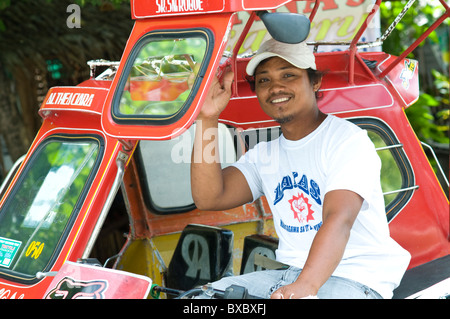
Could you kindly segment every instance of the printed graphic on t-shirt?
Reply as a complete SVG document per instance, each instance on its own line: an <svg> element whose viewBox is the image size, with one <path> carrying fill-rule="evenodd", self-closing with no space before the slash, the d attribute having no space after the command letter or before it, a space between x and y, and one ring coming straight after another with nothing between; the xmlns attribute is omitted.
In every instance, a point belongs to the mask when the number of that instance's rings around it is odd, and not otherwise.
<svg viewBox="0 0 450 319"><path fill-rule="evenodd" d="M274 191L275 193L274 206L280 203L284 203L283 199L289 203L289 206L293 214L293 220L298 221L295 225L284 221L280 217L280 226L285 230L292 233L303 233L312 230L317 231L321 226L323 222L315 220L315 212L313 208L313 202L320 206L323 204L320 198L320 187L313 179L309 179L304 173L299 179L299 175L296 171L291 173L293 174L284 176ZM295 192L290 199L285 197L285 190L299 189L296 195ZM287 194L292 194L292 192L288 192Z"/></svg>
<svg viewBox="0 0 450 319"><path fill-rule="evenodd" d="M294 219L298 220L300 224L304 224L310 221L310 220L314 220L312 206L313 205L309 204L308 199L304 197L303 193L296 196L294 195L292 199L288 201L294 214Z"/></svg>

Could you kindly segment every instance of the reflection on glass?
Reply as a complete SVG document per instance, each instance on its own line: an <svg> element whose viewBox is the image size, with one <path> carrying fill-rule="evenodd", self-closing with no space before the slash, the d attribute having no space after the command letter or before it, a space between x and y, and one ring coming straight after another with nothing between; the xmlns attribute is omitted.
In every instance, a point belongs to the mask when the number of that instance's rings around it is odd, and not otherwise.
<svg viewBox="0 0 450 319"><path fill-rule="evenodd" d="M68 224L94 166L99 152L99 142L94 139L73 140L51 139L40 148L33 157L9 200L5 203L0 212L0 237L6 248L0 248L0 266L29 275L34 275L39 271L43 271L48 264ZM8 249L8 245L16 244L16 249ZM4 254L9 254L5 261Z"/></svg>
<svg viewBox="0 0 450 319"><path fill-rule="evenodd" d="M191 92L206 51L206 41L202 38L187 38L185 39L170 39L150 42L144 45L134 61L120 100L119 113L125 115L169 116L177 113L183 106Z"/></svg>

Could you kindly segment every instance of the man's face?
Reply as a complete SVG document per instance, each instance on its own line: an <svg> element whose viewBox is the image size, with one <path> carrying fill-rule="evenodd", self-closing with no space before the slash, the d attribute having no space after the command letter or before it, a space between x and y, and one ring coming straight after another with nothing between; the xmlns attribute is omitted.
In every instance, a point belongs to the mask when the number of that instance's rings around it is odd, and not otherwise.
<svg viewBox="0 0 450 319"><path fill-rule="evenodd" d="M264 112L281 124L287 123L293 120L309 114L316 106L315 91L316 85L312 86L306 70L298 68L281 58L277 57L273 57L261 62L256 69L255 74L255 93ZM318 82L317 88L321 85Z"/></svg>

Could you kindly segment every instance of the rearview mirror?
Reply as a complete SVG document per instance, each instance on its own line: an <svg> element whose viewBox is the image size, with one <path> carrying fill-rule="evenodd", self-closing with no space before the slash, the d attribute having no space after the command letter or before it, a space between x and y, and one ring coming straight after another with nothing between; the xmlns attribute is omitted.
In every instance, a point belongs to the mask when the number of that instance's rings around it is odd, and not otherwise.
<svg viewBox="0 0 450 319"><path fill-rule="evenodd" d="M279 12L270 13L266 11L261 11L258 15L263 22L269 33L274 39L280 42L288 43L292 44L299 43L305 40L309 34L310 28L310 23L309 19L305 16L300 14Z"/></svg>

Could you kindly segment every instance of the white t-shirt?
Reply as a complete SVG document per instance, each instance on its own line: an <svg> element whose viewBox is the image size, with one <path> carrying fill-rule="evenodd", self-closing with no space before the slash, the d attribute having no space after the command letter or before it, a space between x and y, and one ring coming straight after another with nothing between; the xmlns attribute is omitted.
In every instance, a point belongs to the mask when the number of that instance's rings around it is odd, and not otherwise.
<svg viewBox="0 0 450 319"><path fill-rule="evenodd" d="M313 240L322 223L322 207L325 194L330 191L340 189L350 190L357 193L364 199L362 207L353 225L344 255L333 276L348 278L366 285L373 289L385 298L391 298L393 289L397 287L410 261L410 254L396 243L390 236L385 211L385 206L380 183L380 174L381 162L366 131L347 121L329 114L319 127L307 136L297 141L287 140L282 136L270 142L260 142L243 156L234 164L244 175L252 192L254 200L265 194L271 208L275 227L279 240L279 244L276 254L278 261L301 268L305 263Z"/></svg>

